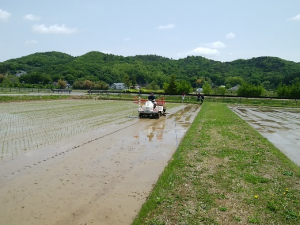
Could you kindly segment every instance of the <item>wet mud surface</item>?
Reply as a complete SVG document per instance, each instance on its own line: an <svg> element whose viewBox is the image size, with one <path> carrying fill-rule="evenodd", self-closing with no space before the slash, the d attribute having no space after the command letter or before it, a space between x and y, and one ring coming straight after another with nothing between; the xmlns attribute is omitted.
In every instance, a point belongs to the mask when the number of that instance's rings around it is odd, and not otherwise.
<svg viewBox="0 0 300 225"><path fill-rule="evenodd" d="M261 134L271 142L282 152L290 158L295 163L300 166L300 109L284 108L280 108L258 107L260 108L248 107L232 106L231 109L243 119L249 123L253 127L258 130Z"/></svg>
<svg viewBox="0 0 300 225"><path fill-rule="evenodd" d="M66 138L51 145L44 146L33 151L25 152L14 157L0 161L0 212L1 224L19 225L28 224L130 224L144 202L158 178L177 148L176 135L179 143L200 109L197 105L183 105L171 109L166 116L158 119L119 118L112 122L99 125L96 129L87 133L81 134Z"/></svg>

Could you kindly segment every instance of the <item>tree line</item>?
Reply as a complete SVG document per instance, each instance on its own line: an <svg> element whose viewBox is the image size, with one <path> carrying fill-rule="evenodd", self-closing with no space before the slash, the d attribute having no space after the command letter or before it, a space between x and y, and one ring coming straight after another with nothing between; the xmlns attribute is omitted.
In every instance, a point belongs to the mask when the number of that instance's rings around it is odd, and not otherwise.
<svg viewBox="0 0 300 225"><path fill-rule="evenodd" d="M31 85L50 86L56 83L60 80L64 80L69 84L79 88L106 88L113 83L123 82L129 87L134 87L138 84L148 89L163 89L167 92L172 93L179 93L183 90L187 93L193 89L209 85L220 93L224 93L229 88L237 85L250 84L244 88L256 87L260 87L266 90L271 90L276 91L280 84L290 86L300 81L300 64L275 57L259 57L246 60L237 60L230 62L220 62L208 59L198 56L189 56L185 58L176 60L154 55L141 55L126 57L92 51L81 56L75 57L59 52L53 52L37 53L15 59L8 60L0 64L0 85L9 86ZM26 74L16 77L20 71L26 72ZM223 84L226 88L220 87Z"/></svg>
<svg viewBox="0 0 300 225"><path fill-rule="evenodd" d="M300 82L296 82L296 83L289 85L288 85L281 83L278 87L276 91L278 96L278 97L285 98L289 98L300 99Z"/></svg>

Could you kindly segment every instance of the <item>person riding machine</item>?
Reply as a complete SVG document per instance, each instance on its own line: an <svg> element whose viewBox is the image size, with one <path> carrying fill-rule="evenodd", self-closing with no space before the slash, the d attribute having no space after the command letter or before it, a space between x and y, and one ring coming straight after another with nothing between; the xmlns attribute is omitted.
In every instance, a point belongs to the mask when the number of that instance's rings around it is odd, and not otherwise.
<svg viewBox="0 0 300 225"><path fill-rule="evenodd" d="M166 115L166 108L164 98L159 98L157 102L153 92L151 92L147 100L140 99L140 96L138 101L139 105L139 109L138 110L139 114L139 118L149 117L154 118L160 118L160 116L165 115ZM143 103L145 104L140 104Z"/></svg>
<svg viewBox="0 0 300 225"><path fill-rule="evenodd" d="M155 100L155 97L153 92L152 91L148 97L148 100L152 102L154 106L153 109L155 109L157 104Z"/></svg>

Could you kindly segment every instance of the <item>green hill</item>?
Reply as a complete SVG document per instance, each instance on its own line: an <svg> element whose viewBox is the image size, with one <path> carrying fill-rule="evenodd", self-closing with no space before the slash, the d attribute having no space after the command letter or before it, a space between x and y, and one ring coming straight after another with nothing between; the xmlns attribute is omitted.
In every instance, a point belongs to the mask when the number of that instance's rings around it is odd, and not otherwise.
<svg viewBox="0 0 300 225"><path fill-rule="evenodd" d="M177 78L191 82L193 87L201 86L204 80L208 81L215 85L219 85L228 84L232 86L239 83L243 80L255 84L261 84L267 89L273 89L277 87L279 83L289 84L299 81L300 77L300 63L285 60L275 57L259 57L246 60L241 59L230 62L222 62L211 60L198 56L189 56L185 58L176 60L154 55L140 55L127 57L101 53L102 52L92 51L78 57L59 52L53 52L37 53L15 59L8 60L4 62L0 63L0 74L15 74L19 71L25 71L28 73L19 78L25 82L32 82L37 81L28 78L34 74L41 74L41 76L46 76L52 81L56 81L59 79L67 80L71 84L77 80L103 81L110 84L116 82L121 82L125 76L135 77L138 84L145 84L153 82L162 87L163 83L168 80L171 74L175 74Z"/></svg>

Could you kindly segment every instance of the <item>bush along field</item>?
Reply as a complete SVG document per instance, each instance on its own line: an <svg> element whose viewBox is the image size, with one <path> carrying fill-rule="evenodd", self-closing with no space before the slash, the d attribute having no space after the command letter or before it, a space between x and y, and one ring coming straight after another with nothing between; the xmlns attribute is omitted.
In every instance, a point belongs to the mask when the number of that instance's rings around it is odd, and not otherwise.
<svg viewBox="0 0 300 225"><path fill-rule="evenodd" d="M300 224L300 169L266 139L261 136L258 132L232 112L224 103L205 103L181 144L156 184L146 202L132 224Z"/></svg>

